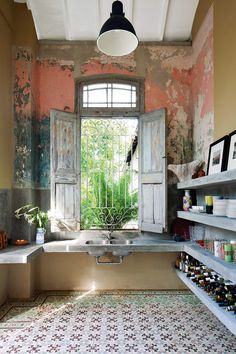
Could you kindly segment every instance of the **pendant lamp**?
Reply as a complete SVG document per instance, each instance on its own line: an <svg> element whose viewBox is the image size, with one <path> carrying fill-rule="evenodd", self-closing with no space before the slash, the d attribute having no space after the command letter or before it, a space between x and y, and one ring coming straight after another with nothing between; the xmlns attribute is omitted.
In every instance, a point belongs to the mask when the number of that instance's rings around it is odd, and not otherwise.
<svg viewBox="0 0 236 354"><path fill-rule="evenodd" d="M107 55L114 56L123 56L128 54L135 50L138 44L138 39L135 32L134 28L130 22L125 18L125 14L123 11L123 5L121 1L115 0L112 5L112 13L110 14L110 18L106 21L102 27L97 40L97 46L99 50Z"/></svg>

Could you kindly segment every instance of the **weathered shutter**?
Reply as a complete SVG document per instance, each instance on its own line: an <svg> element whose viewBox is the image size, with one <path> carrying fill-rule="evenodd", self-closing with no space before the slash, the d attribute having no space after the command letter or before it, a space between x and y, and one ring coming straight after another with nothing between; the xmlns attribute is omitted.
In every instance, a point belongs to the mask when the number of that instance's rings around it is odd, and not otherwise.
<svg viewBox="0 0 236 354"><path fill-rule="evenodd" d="M80 135L79 130L79 120L77 120L76 114L74 114L57 110L51 110L50 118L51 130L51 208L55 215L55 219L52 223L52 231L77 231L80 227L79 219L80 219L79 186L79 150L80 152L79 139Z"/></svg>
<svg viewBox="0 0 236 354"><path fill-rule="evenodd" d="M139 225L141 230L150 232L161 233L167 229L167 185L166 162L166 140L165 117L165 109L161 109L156 111L144 114L140 118L139 140L140 162L139 204Z"/></svg>

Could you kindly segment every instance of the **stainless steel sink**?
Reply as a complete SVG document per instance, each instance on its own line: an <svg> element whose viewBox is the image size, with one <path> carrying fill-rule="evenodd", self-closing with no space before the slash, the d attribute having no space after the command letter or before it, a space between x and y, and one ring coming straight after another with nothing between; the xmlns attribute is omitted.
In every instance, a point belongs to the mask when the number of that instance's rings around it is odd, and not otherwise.
<svg viewBox="0 0 236 354"><path fill-rule="evenodd" d="M89 240L85 241L85 244L89 246L95 246L94 248L90 248L88 252L90 255L98 257L105 255L106 252L109 252L108 249L102 248L96 248L96 246L113 246L111 245L121 246L116 249L112 250L112 254L115 256L122 257L129 255L130 253L131 252L126 249L122 246L134 244L133 243L133 241L129 239L111 239L113 240L105 239L99 239L95 240Z"/></svg>
<svg viewBox="0 0 236 354"><path fill-rule="evenodd" d="M129 245L133 244L133 241L131 240L110 240L110 242L109 240L110 244L115 245Z"/></svg>
<svg viewBox="0 0 236 354"><path fill-rule="evenodd" d="M84 243L87 245L106 245L110 244L110 241L106 239L104 240L88 240Z"/></svg>
<svg viewBox="0 0 236 354"><path fill-rule="evenodd" d="M93 246L100 245L129 245L133 244L133 241L131 240L122 240L116 239L112 240L105 239L101 240L88 240L84 243L87 245L95 245Z"/></svg>

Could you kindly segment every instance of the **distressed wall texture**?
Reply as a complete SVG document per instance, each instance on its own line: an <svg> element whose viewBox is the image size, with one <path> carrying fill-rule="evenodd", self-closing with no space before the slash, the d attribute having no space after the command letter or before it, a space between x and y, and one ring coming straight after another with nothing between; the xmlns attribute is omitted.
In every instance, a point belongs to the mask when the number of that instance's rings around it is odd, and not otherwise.
<svg viewBox="0 0 236 354"><path fill-rule="evenodd" d="M209 10L207 15L193 43L193 59L192 82L193 116L193 159L203 159L207 164L209 145L213 142L214 136L214 101L213 58L213 5Z"/></svg>
<svg viewBox="0 0 236 354"><path fill-rule="evenodd" d="M31 200L40 204L43 200L45 209L50 207L49 195L50 181L50 109L53 108L73 112L75 108L75 79L92 75L115 74L143 77L145 84L145 111L148 112L163 107L167 108L167 143L168 163L182 163L190 161L194 158L206 159L209 144L212 140L213 134L213 44L212 21L213 13L211 8L192 46L172 46L140 45L135 52L127 56L118 58L108 57L100 53L93 43L69 43L62 42L40 43L37 58L33 56L30 48L14 47L14 125L15 147L14 174L14 189L13 196L17 196L13 201L13 206L17 207L25 202L24 189ZM46 197L46 201L42 198L43 193Z"/></svg>
<svg viewBox="0 0 236 354"><path fill-rule="evenodd" d="M167 107L168 145L168 158L170 163L183 163L192 159L192 123L191 100L191 47L180 47L140 46L136 53L122 58L109 58L99 53L94 45L73 44L69 45L59 44L41 44L38 58L34 60L30 51L25 48L16 48L14 57L15 77L14 81L15 143L15 159L14 182L15 187L24 187L49 188L49 145L49 113L51 108L74 111L75 93L74 80L83 76L105 74L110 73L131 76L140 76L145 78L145 111L151 111L163 107Z"/></svg>

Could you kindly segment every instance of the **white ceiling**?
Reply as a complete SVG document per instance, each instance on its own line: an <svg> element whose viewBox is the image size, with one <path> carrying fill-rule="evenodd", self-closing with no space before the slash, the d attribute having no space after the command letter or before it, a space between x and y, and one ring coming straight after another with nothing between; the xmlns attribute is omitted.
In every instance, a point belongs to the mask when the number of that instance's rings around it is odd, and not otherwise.
<svg viewBox="0 0 236 354"><path fill-rule="evenodd" d="M22 3L26 3L33 16L38 39L59 40L96 40L102 25L109 18L113 0L15 0L15 2ZM134 27L137 35L140 41L185 41L190 39L192 26L196 10L199 0L122 0L123 5L126 18L130 20Z"/></svg>

